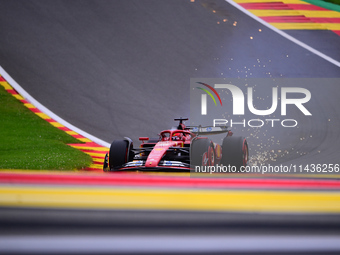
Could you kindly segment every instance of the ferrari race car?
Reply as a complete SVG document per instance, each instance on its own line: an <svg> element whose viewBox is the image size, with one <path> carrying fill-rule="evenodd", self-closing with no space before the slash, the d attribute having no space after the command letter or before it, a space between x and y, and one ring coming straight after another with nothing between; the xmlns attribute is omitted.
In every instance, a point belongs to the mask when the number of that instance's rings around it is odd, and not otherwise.
<svg viewBox="0 0 340 255"><path fill-rule="evenodd" d="M160 133L158 139L150 139L147 137L140 137L141 144L139 148L133 148L133 142L130 138L126 137L122 140L114 140L111 145L109 152L105 156L103 168L104 171L119 171L124 170L131 171L135 170L166 171L189 171L197 166L214 166L218 164L225 166L235 166L238 170L242 166L246 166L248 159L248 146L245 138L232 136L234 134L226 127L203 127L199 126L191 127L186 127L183 122L189 119L178 118L174 120L180 122L176 129L165 130ZM222 134L226 134L221 145L215 143L208 139L207 135Z"/></svg>

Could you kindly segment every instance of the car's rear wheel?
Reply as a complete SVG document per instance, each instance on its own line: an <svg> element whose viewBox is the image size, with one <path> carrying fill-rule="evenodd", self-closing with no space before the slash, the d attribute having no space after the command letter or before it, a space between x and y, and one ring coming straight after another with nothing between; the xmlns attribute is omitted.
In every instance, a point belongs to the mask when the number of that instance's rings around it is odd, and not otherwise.
<svg viewBox="0 0 340 255"><path fill-rule="evenodd" d="M224 138L222 145L222 158L221 163L225 166L230 166L233 171L239 172L241 167L247 165L249 153L246 138L229 136Z"/></svg>
<svg viewBox="0 0 340 255"><path fill-rule="evenodd" d="M209 148L209 143L208 139L203 138L197 138L192 140L190 148L190 155L191 165L196 166L203 166L204 164L203 159L204 161L204 153L207 157L206 151L207 153Z"/></svg>
<svg viewBox="0 0 340 255"><path fill-rule="evenodd" d="M129 158L129 145L128 141L124 140L116 140L112 142L109 153L109 166L110 170L112 170L128 162Z"/></svg>

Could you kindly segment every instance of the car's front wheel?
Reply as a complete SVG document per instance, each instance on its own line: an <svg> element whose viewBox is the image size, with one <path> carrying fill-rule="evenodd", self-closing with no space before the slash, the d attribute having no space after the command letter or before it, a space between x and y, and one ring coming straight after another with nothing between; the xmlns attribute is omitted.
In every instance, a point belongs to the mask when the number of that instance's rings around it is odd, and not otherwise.
<svg viewBox="0 0 340 255"><path fill-rule="evenodd" d="M209 147L209 140L205 138L197 138L192 140L190 148L190 155L191 165L195 167L198 166L203 166L206 164L205 160L208 160L207 155Z"/></svg>
<svg viewBox="0 0 340 255"><path fill-rule="evenodd" d="M124 140L117 140L113 141L110 147L109 156L109 160L108 165L109 163L109 169L112 170L128 162L129 158L129 145L128 141Z"/></svg>

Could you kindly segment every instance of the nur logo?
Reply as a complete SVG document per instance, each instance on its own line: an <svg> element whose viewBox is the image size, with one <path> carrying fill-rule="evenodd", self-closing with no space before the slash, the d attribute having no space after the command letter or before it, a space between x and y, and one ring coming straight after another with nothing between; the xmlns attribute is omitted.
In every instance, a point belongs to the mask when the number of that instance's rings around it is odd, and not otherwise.
<svg viewBox="0 0 340 255"><path fill-rule="evenodd" d="M213 100L215 104L216 107L217 105L217 103L214 97L210 91L204 88L199 87L195 87L197 88L201 90L202 90L207 93L207 94L202 94L201 97L201 115L207 115L207 95L208 94ZM221 99L216 90L211 86L207 84L201 82L197 82L197 83L202 85L210 89L217 97L221 105L222 107L223 105Z"/></svg>
<svg viewBox="0 0 340 255"><path fill-rule="evenodd" d="M281 115L285 116L287 113L286 109L288 104L294 105L306 116L311 116L312 114L307 110L303 104L307 103L311 99L311 95L310 91L304 88L296 87L281 87ZM218 98L222 107L222 102L220 97L215 89L227 89L231 92L233 100L233 115L244 115L245 111L245 97L241 89L234 85L230 84L215 84L214 88L207 84L200 82L196 82L205 86L211 90ZM261 110L255 108L253 102L253 88L248 86L247 91L247 102L249 111L255 115L266 116L264 115L269 115L275 112L278 106L279 97L278 88L276 87L272 87L272 105L269 109ZM207 115L207 95L202 93L201 98L201 115ZM202 88L196 87L206 92L213 100L216 106L217 104L215 98L209 90ZM296 98L288 98L288 94L292 94L292 93L305 95L304 97Z"/></svg>

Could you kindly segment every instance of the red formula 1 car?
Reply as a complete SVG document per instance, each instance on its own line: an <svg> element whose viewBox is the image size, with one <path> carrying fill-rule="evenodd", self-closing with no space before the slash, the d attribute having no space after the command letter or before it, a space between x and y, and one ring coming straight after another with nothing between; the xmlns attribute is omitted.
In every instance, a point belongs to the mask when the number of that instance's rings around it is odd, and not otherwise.
<svg viewBox="0 0 340 255"><path fill-rule="evenodd" d="M248 146L245 138L232 136L234 134L226 127L186 127L183 122L189 119L178 118L174 120L179 122L177 129L165 130L160 133L158 139L150 139L147 137L140 137L139 139L142 143L139 148L134 148L132 140L126 137L122 140L115 140L111 145L109 153L106 154L103 167L104 171L115 171L126 170L131 171L135 170L168 171L189 171L196 166L214 166L217 164L223 164L223 166L234 166L238 169L242 166L246 166L248 159ZM221 134L226 132L226 137L223 139L222 146L211 141L206 135Z"/></svg>

